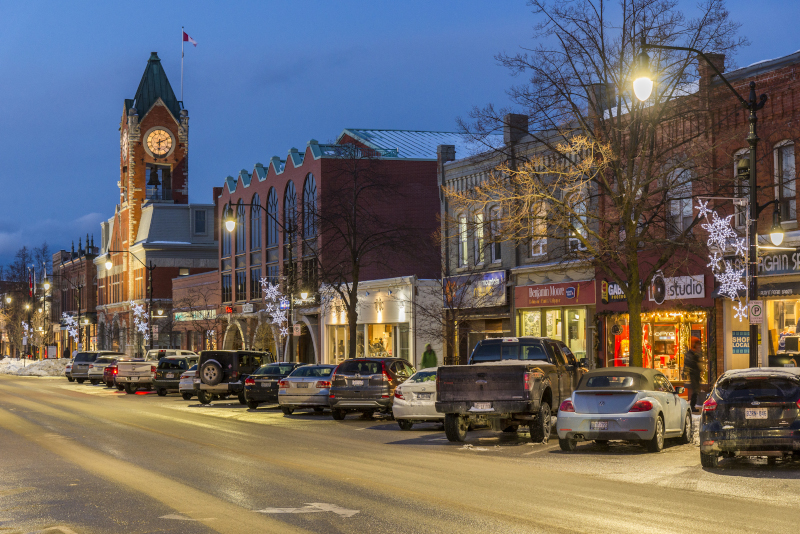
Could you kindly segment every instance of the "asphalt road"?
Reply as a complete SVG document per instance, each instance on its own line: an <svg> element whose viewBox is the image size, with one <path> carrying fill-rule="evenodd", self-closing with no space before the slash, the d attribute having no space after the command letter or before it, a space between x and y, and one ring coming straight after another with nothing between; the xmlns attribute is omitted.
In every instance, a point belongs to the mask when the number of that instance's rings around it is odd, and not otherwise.
<svg viewBox="0 0 800 534"><path fill-rule="evenodd" d="M635 445L612 444L607 450L587 443L571 454L561 452L553 439L546 445L529 443L527 433L500 435L485 430L471 433L466 446L448 443L439 425L421 425L406 433L391 420L363 420L354 414L337 423L327 415L298 413L287 418L273 406L250 411L236 401L203 406L174 394L161 398L153 394L127 395L95 385L68 383L66 379L0 376L0 532L93 533L252 533L265 532L386 533L479 532L483 533L586 532L642 533L731 532L797 532L800 517L800 462L788 461L771 468L761 459L726 460L720 470L702 470L697 446L670 443L663 453L652 454Z"/></svg>

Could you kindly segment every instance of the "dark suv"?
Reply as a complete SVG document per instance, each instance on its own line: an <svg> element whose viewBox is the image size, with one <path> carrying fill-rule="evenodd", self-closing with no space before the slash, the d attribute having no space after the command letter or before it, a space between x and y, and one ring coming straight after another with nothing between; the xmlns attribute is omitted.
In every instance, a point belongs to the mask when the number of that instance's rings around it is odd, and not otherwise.
<svg viewBox="0 0 800 534"><path fill-rule="evenodd" d="M717 466L721 456L768 456L770 465L779 457L790 455L800 456L800 407L800 368L790 367L768 367L726 371L716 382L710 395L703 405L700 432L700 447L701 463L703 467L712 468Z"/></svg>
<svg viewBox="0 0 800 534"><path fill-rule="evenodd" d="M260 403L278 403L278 386L281 379L287 376L298 367L304 364L291 362L281 362L267 364L254 372L245 381L245 397L249 408L256 409Z"/></svg>
<svg viewBox="0 0 800 534"><path fill-rule="evenodd" d="M236 394L241 404L246 404L244 385L245 379L263 365L275 361L270 352L262 352L238 350L201 351L194 383L198 390L198 399L203 404L210 404L213 395L224 396Z"/></svg>
<svg viewBox="0 0 800 534"><path fill-rule="evenodd" d="M338 365L332 376L330 394L330 403L333 419L342 420L349 411L362 412L366 417L370 417L377 411L391 414L394 391L396 386L408 379L416 371L406 361L398 358L359 358L347 360Z"/></svg>
<svg viewBox="0 0 800 534"><path fill-rule="evenodd" d="M156 391L159 396L165 396L169 390L177 392L179 389L180 376L194 365L198 363L199 356L171 356L160 359L156 369L156 373L153 381L153 385Z"/></svg>

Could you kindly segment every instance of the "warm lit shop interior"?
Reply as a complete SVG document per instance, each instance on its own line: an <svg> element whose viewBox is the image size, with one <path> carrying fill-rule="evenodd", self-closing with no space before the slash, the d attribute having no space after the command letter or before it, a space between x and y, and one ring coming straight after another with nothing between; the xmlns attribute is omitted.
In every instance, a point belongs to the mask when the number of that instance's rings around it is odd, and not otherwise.
<svg viewBox="0 0 800 534"><path fill-rule="evenodd" d="M356 328L356 357L398 357L410 360L410 347L409 326L408 322L398 324L359 324ZM330 326L330 324L327 328L328 341L327 345L329 354L327 361L331 363L340 363L346 359L348 352L349 329L347 325Z"/></svg>
<svg viewBox="0 0 800 534"><path fill-rule="evenodd" d="M683 367L685 351L689 348L691 338L696 337L701 340L703 357L707 359L707 336L708 312L702 311L683 312L677 311L668 312L658 311L641 314L642 320L643 367L660 370L670 381L682 382L681 371ZM607 366L628 366L630 362L629 339L629 314L608 315L605 320ZM707 366L701 377L702 382L707 382Z"/></svg>
<svg viewBox="0 0 800 534"><path fill-rule="evenodd" d="M793 352L798 350L799 347L790 342L790 346L786 347L786 337L795 337L798 333L798 321L800 321L800 299L791 299L771 300L766 300L767 321L769 346L769 355L774 355L781 351L788 350Z"/></svg>
<svg viewBox="0 0 800 534"><path fill-rule="evenodd" d="M582 307L578 308L563 308L543 309L539 308L519 311L519 330L523 336L540 336L563 341L570 349L579 361L584 361L587 355L587 308Z"/></svg>

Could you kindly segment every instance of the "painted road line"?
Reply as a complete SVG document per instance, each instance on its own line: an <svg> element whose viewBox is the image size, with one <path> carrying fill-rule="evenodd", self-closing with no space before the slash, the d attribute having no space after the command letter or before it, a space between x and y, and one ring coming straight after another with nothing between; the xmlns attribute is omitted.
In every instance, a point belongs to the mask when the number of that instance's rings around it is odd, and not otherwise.
<svg viewBox="0 0 800 534"><path fill-rule="evenodd" d="M349 518L359 513L361 510L351 510L342 508L337 505L326 503L305 503L306 506L299 508L267 508L259 510L254 510L254 512L269 514L299 514L312 513L331 512L343 517Z"/></svg>
<svg viewBox="0 0 800 534"><path fill-rule="evenodd" d="M179 514L169 514L164 516L159 517L159 519L181 520L186 521L209 521L217 518L201 518L195 519Z"/></svg>

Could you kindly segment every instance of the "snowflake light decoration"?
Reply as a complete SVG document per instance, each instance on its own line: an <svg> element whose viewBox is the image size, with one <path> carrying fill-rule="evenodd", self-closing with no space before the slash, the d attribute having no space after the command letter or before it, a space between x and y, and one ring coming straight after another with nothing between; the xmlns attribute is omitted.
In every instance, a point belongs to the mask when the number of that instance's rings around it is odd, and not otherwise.
<svg viewBox="0 0 800 534"><path fill-rule="evenodd" d="M722 255L718 252L715 251L708 259L711 260L706 267L711 267L711 270L715 272L715 273L720 270L719 262L723 261L722 260Z"/></svg>
<svg viewBox="0 0 800 534"><path fill-rule="evenodd" d="M739 290L745 291L747 289L745 285L742 281L742 277L744 276L745 269L738 270L732 265L730 261L725 261L725 270L715 275L719 283L719 292L720 294L729 296L732 300L737 300Z"/></svg>
<svg viewBox="0 0 800 534"><path fill-rule="evenodd" d="M131 309L134 315L134 326L143 336L144 343L149 343L150 335L148 325L147 316L145 311L143 305L130 301Z"/></svg>
<svg viewBox="0 0 800 534"><path fill-rule="evenodd" d="M70 337L76 342L78 341L77 321L74 317L70 315L65 312L62 313L62 318L66 326L67 331Z"/></svg>
<svg viewBox="0 0 800 534"><path fill-rule="evenodd" d="M748 307L743 304L742 302L738 302L733 308L735 313L735 318L740 321L744 321L748 316Z"/></svg>
<svg viewBox="0 0 800 534"><path fill-rule="evenodd" d="M716 211L712 211L712 221L700 225L707 231L709 235L707 243L710 248L718 248L724 251L727 248L729 240L738 238L738 235L732 227L730 223L733 215L729 215L724 218L720 218ZM708 222L708 217L705 218Z"/></svg>
<svg viewBox="0 0 800 534"><path fill-rule="evenodd" d="M287 309L289 305L289 301L287 297L282 294L278 285L270 283L267 278L261 278L260 282L262 289L263 299L265 303L265 311L272 316L271 322L279 328L280 336L283 337L288 335L288 314Z"/></svg>
<svg viewBox="0 0 800 534"><path fill-rule="evenodd" d="M702 199L698 199L698 204L696 208L699 212L697 216L707 218L708 214L712 211L707 207L709 202L710 201L703 201Z"/></svg>
<svg viewBox="0 0 800 534"><path fill-rule="evenodd" d="M748 246L744 238L739 238L741 239L737 239L733 242L733 246L736 254L738 256L746 257L748 250Z"/></svg>

